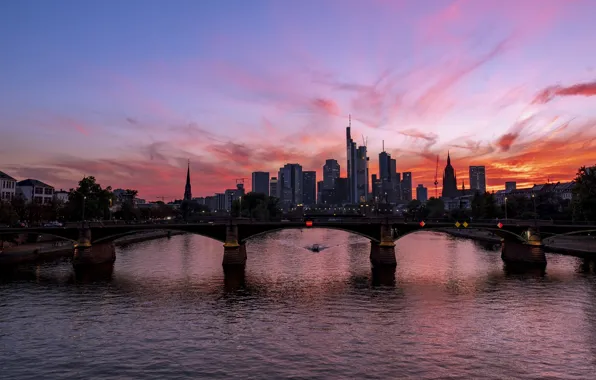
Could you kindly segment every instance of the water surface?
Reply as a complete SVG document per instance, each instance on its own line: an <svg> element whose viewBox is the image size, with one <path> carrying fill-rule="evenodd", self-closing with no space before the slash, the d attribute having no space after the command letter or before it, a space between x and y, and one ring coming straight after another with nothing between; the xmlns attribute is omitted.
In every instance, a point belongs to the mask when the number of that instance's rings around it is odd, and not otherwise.
<svg viewBox="0 0 596 380"><path fill-rule="evenodd" d="M476 242L429 232L414 233L397 242L397 273L372 273L369 261L370 244L366 239L339 231L325 230L288 230L266 235L249 243L246 273L224 273L221 266L223 250L220 243L200 236L186 235L118 247L113 273L75 274L69 262L51 263L25 269L0 279L0 379L88 379L129 378L164 379L201 378L280 378L313 379L400 378L431 379L448 377L466 379L543 378L592 379L596 369L596 278L593 264L571 257L549 254L546 272L511 273L503 265L499 252ZM315 242L331 247L316 253L303 248Z"/></svg>

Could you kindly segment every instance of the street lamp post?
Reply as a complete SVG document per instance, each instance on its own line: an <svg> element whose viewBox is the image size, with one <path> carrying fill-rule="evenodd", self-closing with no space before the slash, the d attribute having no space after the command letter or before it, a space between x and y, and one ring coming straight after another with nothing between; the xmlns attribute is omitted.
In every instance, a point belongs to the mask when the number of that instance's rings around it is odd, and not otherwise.
<svg viewBox="0 0 596 380"><path fill-rule="evenodd" d="M534 215L535 227L537 224L537 214L535 198L535 194L533 193L532 192L531 196L533 204Z"/></svg>
<svg viewBox="0 0 596 380"><path fill-rule="evenodd" d="M82 224L84 224L85 216L85 206L86 196L83 196L82 209Z"/></svg>
<svg viewBox="0 0 596 380"><path fill-rule="evenodd" d="M507 217L507 197L504 198L505 202L505 220L509 219Z"/></svg>

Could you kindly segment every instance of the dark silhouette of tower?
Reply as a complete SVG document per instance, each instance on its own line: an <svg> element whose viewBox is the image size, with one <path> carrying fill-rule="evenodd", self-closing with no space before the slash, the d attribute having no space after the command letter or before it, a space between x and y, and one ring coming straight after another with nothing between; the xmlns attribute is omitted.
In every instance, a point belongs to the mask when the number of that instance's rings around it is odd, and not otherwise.
<svg viewBox="0 0 596 380"><path fill-rule="evenodd" d="M456 174L454 169L451 164L450 155L448 151L447 165L444 170L443 181L442 197L454 198L460 196L459 192L457 188L457 183Z"/></svg>
<svg viewBox="0 0 596 380"><path fill-rule="evenodd" d="M190 180L190 162L188 162L187 175L185 189L184 196L184 200L188 201L192 200L192 196Z"/></svg>

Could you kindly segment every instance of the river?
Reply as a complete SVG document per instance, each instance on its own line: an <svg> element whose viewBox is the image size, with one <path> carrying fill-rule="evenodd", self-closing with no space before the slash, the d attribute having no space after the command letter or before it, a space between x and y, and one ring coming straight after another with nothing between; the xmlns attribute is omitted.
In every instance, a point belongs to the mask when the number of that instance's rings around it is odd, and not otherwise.
<svg viewBox="0 0 596 380"><path fill-rule="evenodd" d="M266 235L247 244L248 260L244 276L240 273L224 275L221 264L223 251L221 243L200 236L182 235L119 247L112 274L75 274L69 261L34 266L0 278L0 379L94 379L135 378L151 379L226 378L259 379L462 378L504 379L513 378L590 379L596 371L596 277L593 264L571 257L549 254L546 272L511 272L505 269L498 250L491 250L478 243L430 232L409 235L398 241L396 274L372 275L369 262L370 244L366 239L339 231L325 230L288 230ZM303 248L313 243L331 246L317 253Z"/></svg>

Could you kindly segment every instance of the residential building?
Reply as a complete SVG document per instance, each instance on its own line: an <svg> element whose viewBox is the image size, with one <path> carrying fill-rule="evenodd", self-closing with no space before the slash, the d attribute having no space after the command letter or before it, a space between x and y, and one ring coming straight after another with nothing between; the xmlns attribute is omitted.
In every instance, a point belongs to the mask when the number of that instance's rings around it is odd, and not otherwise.
<svg viewBox="0 0 596 380"><path fill-rule="evenodd" d="M428 198L428 189L421 184L417 184L419 185L416 188L416 199L422 203L423 203L427 202Z"/></svg>
<svg viewBox="0 0 596 380"><path fill-rule="evenodd" d="M16 179L1 171L0 172L0 201L9 201L13 199L16 193L17 181Z"/></svg>
<svg viewBox="0 0 596 380"><path fill-rule="evenodd" d="M33 201L40 204L50 204L54 197L54 188L38 180L32 179L28 179L21 181L17 182L16 189L16 196L22 196L28 203Z"/></svg>
<svg viewBox="0 0 596 380"><path fill-rule="evenodd" d="M403 172L403 177L401 181L401 194L402 192L401 200L404 201L411 201L412 199L412 179L411 172Z"/></svg>
<svg viewBox="0 0 596 380"><path fill-rule="evenodd" d="M302 203L302 197L303 193L302 188L303 184L302 183L303 178L301 165L297 164L287 164L282 168L280 168L278 175L278 189L277 189L281 205L284 210L287 210Z"/></svg>
<svg viewBox="0 0 596 380"><path fill-rule="evenodd" d="M470 189L474 192L478 192L482 194L486 193L486 177L485 166L469 166L469 179Z"/></svg>
<svg viewBox="0 0 596 380"><path fill-rule="evenodd" d="M269 195L273 197L279 197L278 190L278 178L276 177L271 177L269 185Z"/></svg>
<svg viewBox="0 0 596 380"><path fill-rule="evenodd" d="M323 189L334 189L336 179L340 177L340 166L336 159L327 159L325 164L323 167Z"/></svg>
<svg viewBox="0 0 596 380"><path fill-rule="evenodd" d="M135 195L129 190L119 188L112 191L113 194L116 199L115 200L115 204L129 203L130 204L134 206L137 202Z"/></svg>
<svg viewBox="0 0 596 380"><path fill-rule="evenodd" d="M226 194L224 193L217 193L215 194L216 200L216 206L214 210L217 211L226 211Z"/></svg>
<svg viewBox="0 0 596 380"><path fill-rule="evenodd" d="M270 176L269 172L252 172L252 192L262 194L269 195L270 187Z"/></svg>
<svg viewBox="0 0 596 380"><path fill-rule="evenodd" d="M56 191L54 192L54 196L55 200L63 204L68 202L69 200L69 192L65 191L61 189L62 190Z"/></svg>
<svg viewBox="0 0 596 380"><path fill-rule="evenodd" d="M514 181L507 181L509 182L505 182L505 190L510 191L516 190L516 182Z"/></svg>
<svg viewBox="0 0 596 380"><path fill-rule="evenodd" d="M554 194L556 197L567 200L571 200L573 196L573 189L575 185L574 182L568 182L562 183L558 182L556 183L539 184L532 186L534 187L527 188L504 190L500 190L495 193L495 199L497 204L502 205L505 203L506 198L519 197L524 197L530 199L532 195L537 196L544 194Z"/></svg>

